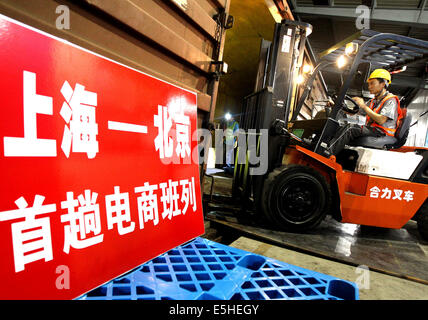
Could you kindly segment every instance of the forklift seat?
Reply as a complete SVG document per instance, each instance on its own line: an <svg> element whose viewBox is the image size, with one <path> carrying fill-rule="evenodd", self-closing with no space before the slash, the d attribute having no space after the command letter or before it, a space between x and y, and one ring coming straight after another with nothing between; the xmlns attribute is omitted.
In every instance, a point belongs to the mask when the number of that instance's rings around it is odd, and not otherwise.
<svg viewBox="0 0 428 320"><path fill-rule="evenodd" d="M378 149L395 149L399 148L405 144L409 132L410 126L412 119L411 114L407 114L406 109L402 109L404 113L405 111L405 115L403 119L400 123L397 129L394 137L389 136L375 137L362 137L355 140L352 144L354 146L359 146Z"/></svg>

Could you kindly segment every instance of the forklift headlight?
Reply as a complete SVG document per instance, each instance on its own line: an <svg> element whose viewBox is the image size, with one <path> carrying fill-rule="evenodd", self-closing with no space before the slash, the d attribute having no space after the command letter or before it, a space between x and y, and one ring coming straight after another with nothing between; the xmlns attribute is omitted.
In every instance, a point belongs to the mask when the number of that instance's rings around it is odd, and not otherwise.
<svg viewBox="0 0 428 320"><path fill-rule="evenodd" d="M350 56L357 53L358 51L358 44L356 43L351 42L347 44L345 48L345 54L349 56Z"/></svg>
<svg viewBox="0 0 428 320"><path fill-rule="evenodd" d="M313 69L313 67L309 64L305 64L303 67L303 73L305 74L312 73Z"/></svg>
<svg viewBox="0 0 428 320"><path fill-rule="evenodd" d="M303 83L305 80L304 76L300 74L299 74L296 79L296 83L299 85Z"/></svg>
<svg viewBox="0 0 428 320"><path fill-rule="evenodd" d="M341 55L337 60L337 65L339 69L342 69L347 63L348 62L346 57L344 56L346 55Z"/></svg>

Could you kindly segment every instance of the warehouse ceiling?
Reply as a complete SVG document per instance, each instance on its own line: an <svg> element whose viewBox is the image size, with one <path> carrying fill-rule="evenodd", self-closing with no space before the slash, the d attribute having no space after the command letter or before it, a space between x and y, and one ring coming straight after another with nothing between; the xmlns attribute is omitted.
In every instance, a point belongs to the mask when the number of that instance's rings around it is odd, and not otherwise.
<svg viewBox="0 0 428 320"><path fill-rule="evenodd" d="M353 34L359 31L356 26L356 19L360 14L356 10L357 6L364 5L370 8L369 28L376 31L394 33L428 41L428 0L288 0L288 4L296 18L313 25L313 32L309 38L309 42L314 52L316 59L324 51ZM260 42L262 38L268 40L272 39L275 22L267 7L265 0L231 0L230 12L235 18L235 24L233 28L227 31L224 53L224 59L229 65L229 73L221 79L216 114L217 119L222 117L225 112L239 113L243 97L253 92L257 69ZM426 81L427 71L426 64L422 63L411 67L399 75L395 75L393 79L400 79L400 85L391 85L391 91L400 95L415 95L422 86L428 88ZM340 79L336 74L325 73L324 78L329 88L338 87Z"/></svg>

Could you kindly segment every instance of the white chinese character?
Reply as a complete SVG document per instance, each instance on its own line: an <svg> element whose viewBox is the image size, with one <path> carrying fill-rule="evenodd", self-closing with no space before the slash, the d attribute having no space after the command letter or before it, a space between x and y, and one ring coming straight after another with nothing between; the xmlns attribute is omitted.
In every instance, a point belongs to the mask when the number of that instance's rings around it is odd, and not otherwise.
<svg viewBox="0 0 428 320"><path fill-rule="evenodd" d="M190 156L190 139L189 130L190 126L177 123L176 126L176 135L177 141L176 154L182 158L185 158L187 153L187 156Z"/></svg>
<svg viewBox="0 0 428 320"><path fill-rule="evenodd" d="M170 190L167 183L160 183L159 186L161 188L162 192L161 198L160 199L163 205L162 217L164 218L168 216L168 217L172 217L172 212L170 202L171 204Z"/></svg>
<svg viewBox="0 0 428 320"><path fill-rule="evenodd" d="M177 191L177 187L179 183L178 181L173 181L169 180L169 187L171 191L171 195L172 213L173 216L176 216L181 214L181 210L178 207L178 205L179 195Z"/></svg>
<svg viewBox="0 0 428 320"><path fill-rule="evenodd" d="M392 191L390 189L386 188L382 190L383 194L381 196L382 199L391 199L391 197Z"/></svg>
<svg viewBox="0 0 428 320"><path fill-rule="evenodd" d="M144 229L144 223L148 222L148 221L152 220L154 225L157 225L159 221L158 210L157 195L153 192L158 189L158 185L151 185L150 186L148 182L144 182L144 186L138 187L134 189L136 193L141 193L141 195L137 198L139 219L140 225L140 229Z"/></svg>
<svg viewBox="0 0 428 320"><path fill-rule="evenodd" d="M376 186L374 188L373 186L370 190L371 194L370 192L370 197L373 198L378 198L379 196L380 189Z"/></svg>
<svg viewBox="0 0 428 320"><path fill-rule="evenodd" d="M192 209L194 213L195 212L197 207L196 205L195 188L194 178L192 177L190 183L187 179L183 180L180 180L180 184L182 187L182 189L181 202L184 203L184 207L182 210L183 215L186 213L189 205L192 205Z"/></svg>
<svg viewBox="0 0 428 320"><path fill-rule="evenodd" d="M84 195L79 195L78 200L74 199L73 192L67 192L67 200L61 202L61 209L68 209L68 213L61 215L61 222L69 222L69 225L64 225L64 236L65 238L63 251L68 254L71 246L76 249L81 249L103 242L103 234L100 234L101 232L100 213L99 206L96 202L98 194L89 190L85 190ZM90 233L94 233L92 237L86 238ZM74 210L78 207L77 211Z"/></svg>
<svg viewBox="0 0 428 320"><path fill-rule="evenodd" d="M184 114L188 104L184 97L179 97L169 100L167 107L158 106L158 114L154 116L154 124L158 129L158 135L155 140L155 144L156 150L159 150L161 160L164 158L169 158L173 156L173 151L174 143L176 143L175 152L178 157L183 158L190 156L191 152L190 148L191 140L190 131L191 133L190 122L190 118ZM174 134L176 136L170 137L170 133Z"/></svg>
<svg viewBox="0 0 428 320"><path fill-rule="evenodd" d="M159 186L162 191L162 195L160 199L163 205L162 219L165 219L167 216L169 220L174 216L180 215L181 211L178 207L178 203L179 195L177 192L178 181L169 180L168 183L160 183Z"/></svg>
<svg viewBox="0 0 428 320"><path fill-rule="evenodd" d="M105 196L106 204L108 230L112 229L114 224L118 224L118 231L119 235L123 235L134 231L135 223L131 221L131 215L129 203L129 193L120 193L120 187L115 185L114 190L114 194ZM129 224L126 228L124 225L124 222L128 222Z"/></svg>
<svg viewBox="0 0 428 320"><path fill-rule="evenodd" d="M177 142L176 151L177 156L182 157L180 158L185 158L186 154L190 156L190 121L189 117L184 114L185 107L185 103L184 99L175 99L168 104L169 111L176 125L176 138Z"/></svg>
<svg viewBox="0 0 428 320"><path fill-rule="evenodd" d="M403 200L406 200L407 202L412 201L415 199L413 198L414 192L413 192L409 190L410 191L405 191L405 197L404 195Z"/></svg>
<svg viewBox="0 0 428 320"><path fill-rule="evenodd" d="M5 221L25 218L25 221L16 222L11 225L13 249L15 268L15 272L19 272L24 270L26 264L43 259L47 262L53 259L50 225L50 221L48 217L36 219L36 215L51 213L56 211L56 204L42 205L45 197L40 195L36 195L32 207L28 207L26 200L22 197L16 200L15 203L19 209L12 210L8 211L0 212L0 221Z"/></svg>
<svg viewBox="0 0 428 320"><path fill-rule="evenodd" d="M69 126L65 125L61 148L68 159L72 148L72 152L81 153L86 153L88 158L91 159L95 157L99 150L97 138L98 132L98 127L95 116L96 112L95 108L97 105L97 94L93 92L85 91L85 86L78 84L76 84L74 91L66 80L62 87L61 92L66 101L63 104L60 113L63 118Z"/></svg>
<svg viewBox="0 0 428 320"><path fill-rule="evenodd" d="M168 113L168 108L158 105L158 115L154 115L154 126L158 128L158 134L154 141L155 145L156 151L159 151L160 157L161 159L166 158L172 157L173 153L173 139L169 135L170 131L172 127L172 120Z"/></svg>
<svg viewBox="0 0 428 320"><path fill-rule="evenodd" d="M394 189L394 198L393 196L392 200L398 199L396 200L402 200L401 196L403 192L403 191L398 189Z"/></svg>
<svg viewBox="0 0 428 320"><path fill-rule="evenodd" d="M44 96L36 93L36 74L27 71L23 71L23 98L24 136L23 138L13 137L4 137L4 153L5 157L57 157L56 146L56 140L52 139L41 139L37 138L37 114L53 115L53 101L52 97Z"/></svg>

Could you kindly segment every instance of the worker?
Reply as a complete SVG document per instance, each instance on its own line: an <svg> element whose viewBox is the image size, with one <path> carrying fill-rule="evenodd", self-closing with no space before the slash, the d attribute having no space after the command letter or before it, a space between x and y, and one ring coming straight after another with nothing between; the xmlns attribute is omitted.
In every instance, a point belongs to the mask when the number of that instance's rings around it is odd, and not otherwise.
<svg viewBox="0 0 428 320"><path fill-rule="evenodd" d="M353 99L358 105L360 109L359 113L366 116L366 122L363 126L355 124L350 125L346 125L338 131L330 144L329 149L332 155L337 155L343 149L345 145L355 139L366 136L378 137L387 136L394 136L398 122L401 118L402 114L398 97L386 91L391 83L391 75L386 69L376 69L370 75L368 81L368 89L375 97L366 105L361 97L354 97Z"/></svg>
<svg viewBox="0 0 428 320"><path fill-rule="evenodd" d="M229 114L227 114L227 118L225 134L226 154L226 166L230 168L231 167L233 166L234 162L234 148L236 147L237 141L236 133L239 129L239 125L237 121L235 121L234 116Z"/></svg>

